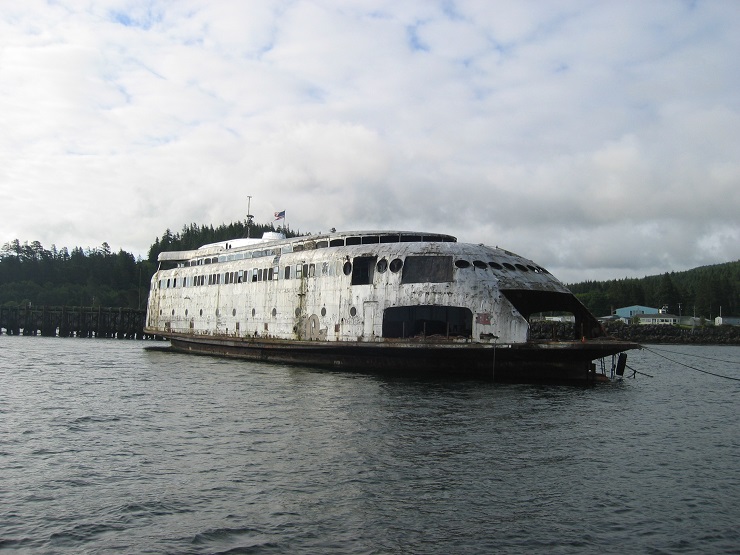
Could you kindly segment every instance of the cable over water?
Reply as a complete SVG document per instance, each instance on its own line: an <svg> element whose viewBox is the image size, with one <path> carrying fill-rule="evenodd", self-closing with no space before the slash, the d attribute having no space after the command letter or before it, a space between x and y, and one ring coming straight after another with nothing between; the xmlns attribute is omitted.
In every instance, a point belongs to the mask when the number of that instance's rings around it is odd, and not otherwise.
<svg viewBox="0 0 740 555"><path fill-rule="evenodd" d="M740 378L736 377L728 376L708 371L681 362L661 354L661 349L655 349L647 347L642 347L646 350L669 361L684 367L713 376L734 381L740 381ZM732 361L726 361L703 356L686 354L688 356L693 356L707 360L731 364L738 364L738 362ZM681 353L673 351L662 351L678 355L683 355L686 353Z"/></svg>

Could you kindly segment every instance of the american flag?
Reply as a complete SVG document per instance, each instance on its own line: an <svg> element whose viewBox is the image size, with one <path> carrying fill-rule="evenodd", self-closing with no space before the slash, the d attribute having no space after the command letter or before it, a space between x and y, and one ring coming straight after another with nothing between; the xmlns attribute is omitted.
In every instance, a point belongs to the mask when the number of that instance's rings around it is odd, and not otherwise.
<svg viewBox="0 0 740 555"><path fill-rule="evenodd" d="M274 213L274 218L275 222L277 220L284 219L285 217L285 210L277 212Z"/></svg>

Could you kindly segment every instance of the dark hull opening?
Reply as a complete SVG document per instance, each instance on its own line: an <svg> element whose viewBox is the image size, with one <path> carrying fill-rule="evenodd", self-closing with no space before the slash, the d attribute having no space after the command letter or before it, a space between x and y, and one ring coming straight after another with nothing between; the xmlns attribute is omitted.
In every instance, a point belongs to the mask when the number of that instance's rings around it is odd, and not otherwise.
<svg viewBox="0 0 740 555"><path fill-rule="evenodd" d="M387 338L397 338L422 337L436 335L446 337L463 337L468 338L472 336L472 328L473 316L470 309L462 307L424 305L420 306L411 306L393 307L385 309L383 316L382 337Z"/></svg>
<svg viewBox="0 0 740 555"><path fill-rule="evenodd" d="M574 340L589 339L604 337L605 333L601 325L582 303L571 293L531 290L504 289L500 290L513 306L528 320L532 314L544 312L559 312L570 313L575 317Z"/></svg>

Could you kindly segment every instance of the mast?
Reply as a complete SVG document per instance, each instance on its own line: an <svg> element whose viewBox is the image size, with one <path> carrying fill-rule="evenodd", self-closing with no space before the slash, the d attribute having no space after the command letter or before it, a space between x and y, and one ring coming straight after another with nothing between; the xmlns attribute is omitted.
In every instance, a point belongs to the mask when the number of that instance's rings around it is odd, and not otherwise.
<svg viewBox="0 0 740 555"><path fill-rule="evenodd" d="M251 226L253 222L253 215L250 214L251 202L251 198L253 197L248 195L248 208L246 217L247 219L246 223L247 227L247 238L251 238L250 237Z"/></svg>

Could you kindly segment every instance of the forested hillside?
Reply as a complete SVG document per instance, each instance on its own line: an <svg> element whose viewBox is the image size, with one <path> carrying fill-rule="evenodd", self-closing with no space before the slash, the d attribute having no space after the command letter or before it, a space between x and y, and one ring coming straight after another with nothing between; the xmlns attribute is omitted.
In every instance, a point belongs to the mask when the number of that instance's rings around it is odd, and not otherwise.
<svg viewBox="0 0 740 555"><path fill-rule="evenodd" d="M156 267L147 260L135 260L133 255L122 250L114 254L107 243L93 249L74 248L70 251L65 247L58 250L53 244L50 250L45 248L37 241L21 243L17 239L4 245L0 251L0 304L66 306L110 306L134 308L145 306L151 276Z"/></svg>
<svg viewBox="0 0 740 555"><path fill-rule="evenodd" d="M10 304L42 306L108 306L132 308L145 308L149 289L150 279L157 267L157 255L163 251L194 249L204 244L247 236L246 221L217 226L184 226L182 232L173 234L168 228L151 246L146 260L136 260L133 255L123 250L113 253L107 242L96 248L73 247L70 251L65 247L58 249L54 244L48 250L38 241L22 243L17 239L3 245L0 251L0 305ZM261 237L264 231L276 231L272 225L253 224L250 229L251 237ZM285 235L296 236L293 232L287 230Z"/></svg>
<svg viewBox="0 0 740 555"><path fill-rule="evenodd" d="M668 306L668 312L677 315L694 315L698 317L713 318L719 315L720 307L723 316L740 316L740 261L703 267L681 272L674 272L641 278L613 280L600 282L592 281L567 285L596 316L610 315L614 309L634 305L642 305L657 308Z"/></svg>

